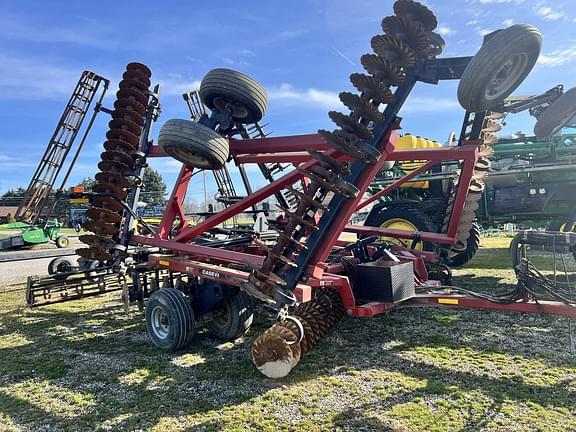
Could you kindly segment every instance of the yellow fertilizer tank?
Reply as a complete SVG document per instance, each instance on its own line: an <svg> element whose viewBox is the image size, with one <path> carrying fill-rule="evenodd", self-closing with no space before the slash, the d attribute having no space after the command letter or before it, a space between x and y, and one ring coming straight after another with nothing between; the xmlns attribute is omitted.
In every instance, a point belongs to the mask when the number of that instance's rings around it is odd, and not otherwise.
<svg viewBox="0 0 576 432"><path fill-rule="evenodd" d="M442 147L442 144L436 141L430 140L417 136L406 134L397 140L396 150L406 150L430 148ZM404 161L399 164L400 167L407 175L428 161L414 160L416 161ZM415 182L407 182L400 187L426 189L429 187L428 181L417 181Z"/></svg>

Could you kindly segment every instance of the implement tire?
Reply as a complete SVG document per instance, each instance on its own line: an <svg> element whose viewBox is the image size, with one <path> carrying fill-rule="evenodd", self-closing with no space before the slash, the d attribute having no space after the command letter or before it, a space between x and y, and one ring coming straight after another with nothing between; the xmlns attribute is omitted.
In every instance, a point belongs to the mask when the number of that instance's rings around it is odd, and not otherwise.
<svg viewBox="0 0 576 432"><path fill-rule="evenodd" d="M497 32L483 45L467 66L460 80L458 90L458 99L462 107L470 112L480 112L492 109L500 103L514 91L524 80L534 66L539 56L542 44L542 37L538 29L529 25L517 24Z"/></svg>
<svg viewBox="0 0 576 432"><path fill-rule="evenodd" d="M193 310L190 302L186 296L179 290L172 288L162 288L152 294L149 299L146 308L146 325L149 337L156 346L162 349L174 351L179 350L187 346L190 342L193 336L195 328L195 319Z"/></svg>

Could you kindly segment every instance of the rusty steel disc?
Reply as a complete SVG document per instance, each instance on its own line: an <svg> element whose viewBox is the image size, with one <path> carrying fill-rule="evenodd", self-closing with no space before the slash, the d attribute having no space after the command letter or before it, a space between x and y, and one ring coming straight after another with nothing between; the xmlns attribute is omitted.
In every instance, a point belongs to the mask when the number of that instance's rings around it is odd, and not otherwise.
<svg viewBox="0 0 576 432"><path fill-rule="evenodd" d="M378 111L377 107L372 104L366 97L362 97L356 94L349 92L342 92L338 95L343 104L347 106L353 112L363 118L374 121L382 121L383 117L382 113Z"/></svg>
<svg viewBox="0 0 576 432"><path fill-rule="evenodd" d="M109 160L103 160L98 163L98 167L101 171L106 172L110 172L122 175L131 173L131 168L127 165L117 161Z"/></svg>
<svg viewBox="0 0 576 432"><path fill-rule="evenodd" d="M117 233L118 229L117 225L103 222L101 221L95 221L91 220L84 223L83 226L86 230L92 232L97 235L102 236L111 236Z"/></svg>
<svg viewBox="0 0 576 432"><path fill-rule="evenodd" d="M104 148L108 151L121 151L125 153L130 153L138 149L136 147L126 141L116 140L108 140L104 142Z"/></svg>
<svg viewBox="0 0 576 432"><path fill-rule="evenodd" d="M137 71L143 74L147 77L151 77L151 70L145 65L141 63L137 62L131 62L126 66L126 70L129 71Z"/></svg>
<svg viewBox="0 0 576 432"><path fill-rule="evenodd" d="M131 185L129 180L125 177L111 172L100 172L95 175L95 180L100 183L106 184L109 183L121 188L127 188Z"/></svg>
<svg viewBox="0 0 576 432"><path fill-rule="evenodd" d="M382 28L385 33L405 42L410 47L415 51L419 53L424 53L428 47L428 36L422 26L415 22L402 17L394 16L387 16L382 21Z"/></svg>
<svg viewBox="0 0 576 432"><path fill-rule="evenodd" d="M107 139L113 139L124 140L137 147L139 143L139 136L127 130L119 129L110 129L106 134Z"/></svg>
<svg viewBox="0 0 576 432"><path fill-rule="evenodd" d="M432 32L437 27L438 23L437 19L433 12L428 8L420 3L410 0L397 0L393 7L395 14L419 25L427 32Z"/></svg>
<svg viewBox="0 0 576 432"><path fill-rule="evenodd" d="M406 84L406 78L400 68L388 62L375 54L365 54L361 56L361 63L366 70L368 72L378 78L383 83L388 85L400 86Z"/></svg>
<svg viewBox="0 0 576 432"><path fill-rule="evenodd" d="M134 89L143 93L144 94L148 91L148 87L146 84L139 80L133 79L124 79L120 81L119 86L120 89Z"/></svg>
<svg viewBox="0 0 576 432"><path fill-rule="evenodd" d="M101 235L91 234L86 234L79 236L79 240L84 243L90 246L97 247L105 249L111 247L117 243L112 239Z"/></svg>
<svg viewBox="0 0 576 432"><path fill-rule="evenodd" d="M103 249L99 248L92 247L90 248L86 248L76 249L76 254L83 258L87 260L94 261L107 261L111 259L112 255L108 252Z"/></svg>
<svg viewBox="0 0 576 432"><path fill-rule="evenodd" d="M361 139L370 139L373 137L373 133L365 126L349 116L339 112L335 111L329 111L328 115L333 122L344 130L353 134Z"/></svg>
<svg viewBox="0 0 576 432"><path fill-rule="evenodd" d="M138 124L134 122L129 119L123 118L116 118L118 119L113 119L108 123L109 129L120 129L127 130L133 133L138 136L140 135L142 128Z"/></svg>
<svg viewBox="0 0 576 432"><path fill-rule="evenodd" d="M94 206L99 208L108 210L111 212L119 212L125 210L121 203L110 197L95 197L93 201Z"/></svg>
<svg viewBox="0 0 576 432"><path fill-rule="evenodd" d="M375 53L392 64L402 67L413 67L416 62L416 55L412 48L407 45L404 41L397 39L391 35L377 35L372 38L371 45Z"/></svg>
<svg viewBox="0 0 576 432"><path fill-rule="evenodd" d="M129 100L134 100L143 105L147 106L148 101L148 97L140 91L135 89L131 88L124 87L119 89L116 94L118 99L123 99L125 98Z"/></svg>
<svg viewBox="0 0 576 432"><path fill-rule="evenodd" d="M113 111L111 115L113 119L127 119L137 124L140 128L143 124L145 119L143 115L140 114L136 111L129 109L122 108L118 108Z"/></svg>
<svg viewBox="0 0 576 432"><path fill-rule="evenodd" d="M113 184L105 183L96 183L93 187L93 192L100 193L108 193L112 194L119 199L122 200L126 197L128 193L118 186Z"/></svg>
<svg viewBox="0 0 576 432"><path fill-rule="evenodd" d="M111 161L117 161L129 166L131 166L134 162L133 158L128 154L121 151L106 151L101 154L101 159Z"/></svg>
<svg viewBox="0 0 576 432"><path fill-rule="evenodd" d="M119 110L120 109L125 109L133 111L142 116L146 113L146 105L142 104L135 100L126 98L118 98L114 104L115 109Z"/></svg>
<svg viewBox="0 0 576 432"><path fill-rule="evenodd" d="M376 103L382 103L386 104L394 101L394 96L388 85L383 84L380 80L372 76L360 73L354 73L350 75L350 80L353 85Z"/></svg>
<svg viewBox="0 0 576 432"><path fill-rule="evenodd" d="M108 223L120 223L122 219L121 215L112 211L102 208L91 207L86 211L86 215L95 221L100 221Z"/></svg>
<svg viewBox="0 0 576 432"><path fill-rule="evenodd" d="M128 80L136 80L142 82L146 87L147 88L149 87L151 83L150 79L147 75L143 73L138 70L127 70L123 75L123 79Z"/></svg>

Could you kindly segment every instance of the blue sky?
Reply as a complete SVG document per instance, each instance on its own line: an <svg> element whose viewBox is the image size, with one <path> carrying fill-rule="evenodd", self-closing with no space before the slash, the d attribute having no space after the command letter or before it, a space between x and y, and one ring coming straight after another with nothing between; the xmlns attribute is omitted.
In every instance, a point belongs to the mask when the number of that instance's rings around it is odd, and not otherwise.
<svg viewBox="0 0 576 432"><path fill-rule="evenodd" d="M381 32L380 21L384 16L392 14L392 1L344 0L210 2L204 1L138 2L0 1L0 192L27 184L81 72L86 68L112 80L112 88L104 105L111 106L118 81L126 64L134 60L147 64L153 72L153 82L161 84L162 112L154 137L162 123L171 118L188 118L188 111L180 93L196 87L206 72L215 67L227 67L243 71L260 81L269 93L269 109L264 121L274 136L315 132L319 128L332 128L326 111L341 108L337 95L341 90L353 90L347 78L351 72L362 72L359 57L370 50L370 37ZM447 44L443 56L471 55L479 48L484 33L515 23L529 23L539 28L544 36L543 52L538 64L516 94L540 93L557 84L570 88L576 85L576 5L574 0L426 0L426 4L434 11ZM456 82L445 82L438 86L419 84L402 112L404 131L444 142L451 131L460 129L463 112L456 100ZM69 184L95 173L108 119L101 113ZM503 134L532 129L533 122L527 114L510 118ZM170 188L179 166L175 161L164 159L152 163L164 176Z"/></svg>

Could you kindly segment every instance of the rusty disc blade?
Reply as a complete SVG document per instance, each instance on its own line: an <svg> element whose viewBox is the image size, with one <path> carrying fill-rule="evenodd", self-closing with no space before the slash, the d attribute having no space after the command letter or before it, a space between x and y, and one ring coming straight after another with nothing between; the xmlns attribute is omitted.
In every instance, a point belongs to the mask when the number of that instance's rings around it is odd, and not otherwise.
<svg viewBox="0 0 576 432"><path fill-rule="evenodd" d="M102 209L108 210L111 212L119 212L125 209L122 204L112 198L108 197L97 197L93 199L93 205Z"/></svg>
<svg viewBox="0 0 576 432"><path fill-rule="evenodd" d="M142 116L146 113L146 105L142 104L135 100L126 98L118 98L114 104L115 109L125 109L133 111L137 113Z"/></svg>
<svg viewBox="0 0 576 432"><path fill-rule="evenodd" d="M126 70L129 71L137 71L143 74L147 77L151 77L151 70L145 65L141 63L137 62L131 62L126 66Z"/></svg>
<svg viewBox="0 0 576 432"><path fill-rule="evenodd" d="M118 161L108 160L103 160L98 163L98 167L101 171L106 172L110 172L122 175L129 174L131 170L130 166Z"/></svg>
<svg viewBox="0 0 576 432"><path fill-rule="evenodd" d="M123 140L128 142L134 146L138 146L139 142L139 136L129 131L121 129L110 129L106 134L107 139L114 139Z"/></svg>
<svg viewBox="0 0 576 432"><path fill-rule="evenodd" d="M148 97L144 94L136 89L128 88L121 88L117 91L116 95L119 100L124 98L128 99L132 99L145 106L147 105L148 101Z"/></svg>
<svg viewBox="0 0 576 432"><path fill-rule="evenodd" d="M110 172L100 172L95 175L95 180L100 183L107 184L112 184L118 187L123 188L127 188L131 185L129 181L126 177Z"/></svg>
<svg viewBox="0 0 576 432"><path fill-rule="evenodd" d="M138 70L129 70L123 73L123 79L128 80L136 80L142 82L146 87L147 88L150 86L151 82L149 77L145 74Z"/></svg>
<svg viewBox="0 0 576 432"><path fill-rule="evenodd" d="M91 207L86 211L86 215L95 221L100 221L110 223L120 223L122 219L122 216L112 211L102 208Z"/></svg>
<svg viewBox="0 0 576 432"><path fill-rule="evenodd" d="M87 260L94 261L107 261L111 259L112 255L108 252L103 249L99 248L92 247L90 248L82 248L75 251L77 255Z"/></svg>
<svg viewBox="0 0 576 432"><path fill-rule="evenodd" d="M120 89L134 89L144 93L148 91L148 86L143 82L139 80L133 79L124 79L120 81L119 86Z"/></svg>
<svg viewBox="0 0 576 432"><path fill-rule="evenodd" d="M129 119L124 118L122 119L112 119L108 124L110 129L122 129L127 130L139 136L141 132L142 128L138 124L134 122Z"/></svg>
<svg viewBox="0 0 576 432"><path fill-rule="evenodd" d="M93 187L93 192L100 193L109 193L122 200L127 196L127 192L121 188L113 184L107 183L96 183Z"/></svg>
<svg viewBox="0 0 576 432"><path fill-rule="evenodd" d="M128 109L120 108L116 108L112 113L112 118L117 119L128 119L132 121L138 125L138 126L142 126L144 122L144 117L136 111Z"/></svg>
<svg viewBox="0 0 576 432"><path fill-rule="evenodd" d="M104 144L104 148L109 151L121 151L125 153L129 153L138 149L134 146L126 141L116 140L107 140Z"/></svg>
<svg viewBox="0 0 576 432"><path fill-rule="evenodd" d="M106 151L101 154L101 159L104 160L117 161L129 166L132 166L134 162L133 158L128 154L121 151Z"/></svg>
<svg viewBox="0 0 576 432"><path fill-rule="evenodd" d="M118 233L118 227L114 224L107 223L99 221L88 221L83 224L83 226L86 230L92 232L97 235L102 236L111 236Z"/></svg>

